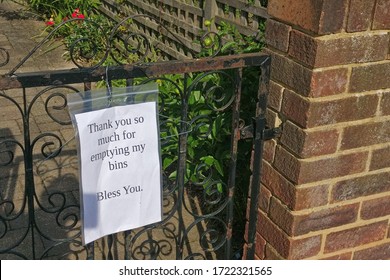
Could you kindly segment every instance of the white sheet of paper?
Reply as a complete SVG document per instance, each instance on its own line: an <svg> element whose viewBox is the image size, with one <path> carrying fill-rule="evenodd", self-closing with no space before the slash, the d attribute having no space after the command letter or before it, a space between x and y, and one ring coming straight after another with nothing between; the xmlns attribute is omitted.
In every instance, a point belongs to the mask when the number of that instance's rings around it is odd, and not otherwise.
<svg viewBox="0 0 390 280"><path fill-rule="evenodd" d="M80 145L82 198L83 242L87 244L103 236L114 233L136 228L161 221L162 215L161 166L160 162L157 119L155 101L137 104L114 107L75 115L79 136Z"/></svg>

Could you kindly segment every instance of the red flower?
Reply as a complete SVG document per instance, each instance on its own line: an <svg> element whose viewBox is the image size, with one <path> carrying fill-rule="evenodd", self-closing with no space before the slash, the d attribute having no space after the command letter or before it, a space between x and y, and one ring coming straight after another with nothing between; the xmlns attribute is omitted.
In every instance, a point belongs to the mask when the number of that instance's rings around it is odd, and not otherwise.
<svg viewBox="0 0 390 280"><path fill-rule="evenodd" d="M71 14L72 18L86 19L85 18L85 17L81 12L80 14L80 9L78 8L76 8L72 14L72 16Z"/></svg>
<svg viewBox="0 0 390 280"><path fill-rule="evenodd" d="M49 21L48 21L44 23L48 26L53 26L55 23L53 18L50 18Z"/></svg>

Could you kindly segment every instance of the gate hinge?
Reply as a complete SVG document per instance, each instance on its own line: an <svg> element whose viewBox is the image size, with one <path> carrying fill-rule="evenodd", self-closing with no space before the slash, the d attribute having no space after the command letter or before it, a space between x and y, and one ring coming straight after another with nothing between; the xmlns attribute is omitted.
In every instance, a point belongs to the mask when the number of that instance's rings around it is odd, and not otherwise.
<svg viewBox="0 0 390 280"><path fill-rule="evenodd" d="M255 123L241 128L240 131L240 139L251 139L249 138L261 139L265 141L268 140L273 139L279 136L282 132L281 127L269 128L268 129L265 125L265 119L254 119L253 122Z"/></svg>
<svg viewBox="0 0 390 280"><path fill-rule="evenodd" d="M276 138L280 135L282 131L280 127L276 127L274 128L266 128L263 132L263 140L268 140Z"/></svg>

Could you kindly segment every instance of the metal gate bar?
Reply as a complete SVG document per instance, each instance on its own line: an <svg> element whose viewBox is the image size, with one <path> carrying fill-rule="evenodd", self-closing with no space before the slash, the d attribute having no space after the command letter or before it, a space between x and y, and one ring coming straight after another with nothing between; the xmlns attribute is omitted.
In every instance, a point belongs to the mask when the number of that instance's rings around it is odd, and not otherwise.
<svg viewBox="0 0 390 280"><path fill-rule="evenodd" d="M267 54L257 53L204 58L179 61L133 64L106 67L102 66L54 71L26 73L17 73L19 65L7 75L0 76L0 99L13 107L19 116L23 133L22 137L14 137L8 128L0 128L7 132L5 137L0 136L0 191L0 258L19 258L26 259L63 258L152 259L159 258L192 259L219 258L228 259L233 256L234 214L234 199L237 186L237 161L239 140L253 138L254 155L250 195L247 259L253 259L261 169L263 141L272 138L277 131L266 129L265 113L269 79L270 58ZM175 164L164 170L164 201L167 205L163 222L120 234L110 235L97 242L81 247L80 235L79 204L73 201L77 190L62 190L70 184L77 184L75 177L67 178L60 171L75 162L64 164L61 157L65 155L72 159L75 155L72 149L67 150L66 146L70 140L60 135L61 129L52 132L50 122L44 131L36 131L34 120L36 107L42 106L51 122L65 127L71 123L63 115L57 116L52 112L66 112L66 94L91 89L94 82L126 79L128 84L138 78L143 78L143 82L165 82L172 86L171 92L160 92L161 102L160 109L173 113L172 105L178 112L173 124L159 120L169 129L176 129L177 134L161 145L177 145L177 151L172 154ZM230 122L225 125L230 132L223 141L230 141L226 165L227 173L221 176L226 182L218 180L211 176L217 167L200 162L196 164L189 179L188 168L195 160L189 138L200 142L209 141L213 126L222 113ZM253 123L248 126L244 126L240 107L243 103L242 88L253 82L245 80L244 70L251 67L259 70L258 91L250 93L255 97ZM54 183L47 186L46 178L42 177L42 163L58 164L58 178L54 178ZM8 180L8 175L24 173L23 189L18 191L14 180ZM200 104L190 100L198 93L205 116L193 110ZM221 80L226 85L217 96L210 96L210 89L219 90ZM42 185L48 194L43 196L37 188ZM22 199L14 200L17 191L22 193ZM206 156L212 159L214 151L207 151ZM57 227L60 233L50 234ZM171 102L169 106L164 105L167 100ZM40 155L36 151L40 144ZM54 218L40 218L47 215ZM25 223L22 228L18 223Z"/></svg>
<svg viewBox="0 0 390 280"><path fill-rule="evenodd" d="M66 70L51 71L28 73L18 73L11 76L5 75L0 77L0 89L3 90L19 88L28 88L55 85L63 85L90 82L98 82L106 79L106 74L111 80L122 79L130 79L142 77L152 77L170 74L200 72L204 72L216 70L222 70L252 67L267 65L270 59L269 55L260 53L251 53L249 54L231 55L227 56L209 57L200 59L196 59L164 62L158 62L146 64L138 64L104 67L98 67L93 69L83 68L78 68Z"/></svg>

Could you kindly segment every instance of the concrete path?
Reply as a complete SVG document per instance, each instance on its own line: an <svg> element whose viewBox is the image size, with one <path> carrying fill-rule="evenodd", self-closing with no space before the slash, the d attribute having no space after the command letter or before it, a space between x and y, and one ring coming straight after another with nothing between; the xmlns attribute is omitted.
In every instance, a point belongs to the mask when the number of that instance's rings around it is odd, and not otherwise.
<svg viewBox="0 0 390 280"><path fill-rule="evenodd" d="M0 67L0 74L3 74L15 67L43 38L43 32L45 28L44 22L37 20L33 14L23 11L23 7L16 4L10 1L6 1L0 4L0 48L4 48L9 52L10 60L6 66ZM32 57L28 59L18 71L21 72L29 72L59 69L74 68L74 65L65 61L62 57L64 50L63 48L59 48L53 51L48 52L49 46L45 45L36 52ZM0 55L0 65L2 60Z"/></svg>
<svg viewBox="0 0 390 280"><path fill-rule="evenodd" d="M74 131L71 125L63 126L53 121L45 110L63 104L64 99L52 98L46 106L45 103L53 90L43 94L34 100L41 88L26 89L25 96L27 107L31 106L29 116L29 130L31 142L37 140L33 152L33 168L36 198L43 207L39 207L35 202L36 214L36 223L43 232L48 233L55 239L63 239L73 235L77 230L73 229L64 234L53 229L69 225L70 219L58 219L57 213L66 214L63 210L54 213L49 213L53 210L79 204L77 160L74 140L64 147L61 156L48 160L42 155L41 148L45 147L47 154L59 147L58 139L65 143L74 137ZM6 259L33 258L32 247L36 247L36 258L42 257L46 258L59 253L52 250L44 251L53 246L53 242L41 236L32 240L28 214L24 197L25 191L25 167L22 149L16 145L2 142L10 138L24 145L24 138L25 132L21 113L9 99L0 96L0 212L2 217L8 216L10 220L1 225L0 252L6 248L14 248L12 254L0 254L0 259ZM0 2L0 48L6 49L9 55L9 63L0 67L0 75L7 74L18 65L43 38L42 35L45 28L45 23L38 20L33 14L24 12L22 7L10 1ZM73 64L65 61L62 57L65 50L61 48L48 52L48 45L43 45L16 70L14 75L21 73L76 68ZM22 88L0 92L6 96L19 103L22 109L24 97ZM57 116L61 118L68 118L67 112L63 109ZM58 140L53 137L39 137L47 133L57 134ZM0 65L4 64L5 52L0 52ZM11 150L13 160L8 164L3 164L10 160L10 153L1 151ZM52 194L60 190L64 193L64 197ZM26 237L21 244L15 247L26 233ZM66 202L62 205L65 198Z"/></svg>

